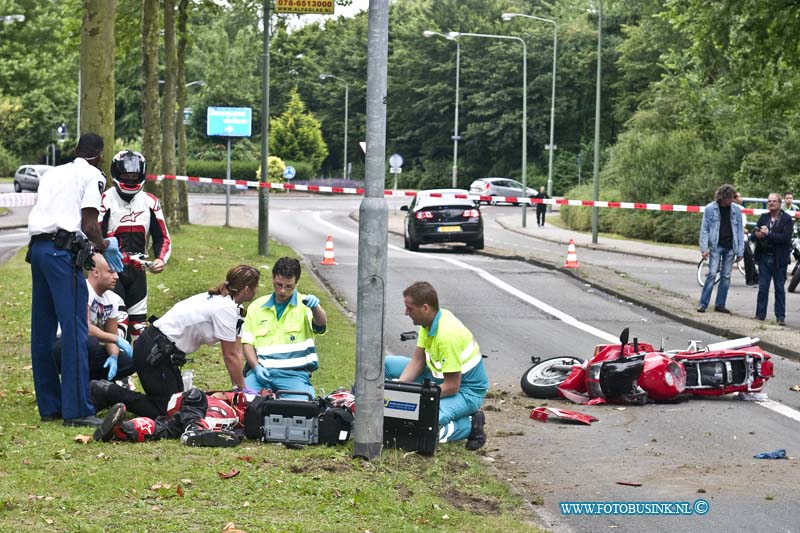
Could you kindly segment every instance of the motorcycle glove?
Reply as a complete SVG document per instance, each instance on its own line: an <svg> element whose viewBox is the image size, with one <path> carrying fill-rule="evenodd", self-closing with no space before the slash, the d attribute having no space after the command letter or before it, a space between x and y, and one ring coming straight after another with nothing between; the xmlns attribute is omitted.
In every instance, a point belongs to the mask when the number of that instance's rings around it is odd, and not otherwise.
<svg viewBox="0 0 800 533"><path fill-rule="evenodd" d="M316 307L320 304L320 302L319 298L313 295L309 294L310 295L306 295L306 297L302 299L302 303L307 307L311 309L315 308Z"/></svg>
<svg viewBox="0 0 800 533"><path fill-rule="evenodd" d="M110 237L107 239L108 243L107 248L102 252L104 257L112 270L116 272L122 272L123 268L122 255L119 249L119 244L116 237Z"/></svg>
<svg viewBox="0 0 800 533"><path fill-rule="evenodd" d="M118 367L118 361L116 356L108 356L108 357L103 365L103 368L108 368L108 375L107 377L108 381L113 381L114 377L116 376Z"/></svg>
<svg viewBox="0 0 800 533"><path fill-rule="evenodd" d="M119 348L122 353L129 357L133 357L133 349L130 343L126 339L119 335L117 338L116 344Z"/></svg>

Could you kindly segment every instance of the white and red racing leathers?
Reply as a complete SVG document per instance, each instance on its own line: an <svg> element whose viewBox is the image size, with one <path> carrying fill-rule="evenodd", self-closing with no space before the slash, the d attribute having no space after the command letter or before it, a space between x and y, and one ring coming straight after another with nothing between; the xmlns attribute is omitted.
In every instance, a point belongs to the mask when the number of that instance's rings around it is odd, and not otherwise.
<svg viewBox="0 0 800 533"><path fill-rule="evenodd" d="M106 237L114 236L118 239L120 250L124 252L146 254L148 238L152 239L152 258L167 262L171 252L171 243L160 202L154 195L141 191L128 202L121 198L116 188L110 188L102 195L100 214L101 229ZM132 265L126 265L114 289L123 299L128 308L129 318L129 332L132 339L136 339L141 329L146 325L147 313L147 284L144 270L135 269Z"/></svg>

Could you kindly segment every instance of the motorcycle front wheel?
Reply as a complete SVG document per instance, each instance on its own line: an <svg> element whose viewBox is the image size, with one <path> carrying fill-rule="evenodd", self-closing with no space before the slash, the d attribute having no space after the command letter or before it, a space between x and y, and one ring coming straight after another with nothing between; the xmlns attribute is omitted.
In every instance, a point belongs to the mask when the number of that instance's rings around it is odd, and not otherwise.
<svg viewBox="0 0 800 533"><path fill-rule="evenodd" d="M529 396L535 398L543 399L558 398L558 386L564 382L571 371L573 366L582 364L584 360L580 358L567 356L568 357L556 357L543 360L535 364L525 371L521 380L521 387L524 393Z"/></svg>

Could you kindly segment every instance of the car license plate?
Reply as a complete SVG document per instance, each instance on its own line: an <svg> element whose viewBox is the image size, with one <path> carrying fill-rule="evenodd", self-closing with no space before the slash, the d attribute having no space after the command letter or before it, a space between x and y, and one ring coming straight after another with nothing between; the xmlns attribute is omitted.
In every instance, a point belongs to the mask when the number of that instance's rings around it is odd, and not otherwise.
<svg viewBox="0 0 800 533"><path fill-rule="evenodd" d="M462 227L458 226L441 226L439 227L438 228L438 232L460 232Z"/></svg>

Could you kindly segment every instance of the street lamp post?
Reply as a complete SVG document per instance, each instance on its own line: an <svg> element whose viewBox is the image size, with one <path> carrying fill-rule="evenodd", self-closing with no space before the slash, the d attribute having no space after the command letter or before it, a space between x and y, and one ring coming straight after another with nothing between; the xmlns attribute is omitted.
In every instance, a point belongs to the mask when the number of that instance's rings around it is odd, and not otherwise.
<svg viewBox="0 0 800 533"><path fill-rule="evenodd" d="M601 63L602 41L602 19L603 7L602 0L598 0L599 7L598 16L597 60L595 119L594 153L593 174L593 199L595 204L592 211L592 243L596 244L598 241L598 208L596 204L599 200L599 156L600 134L600 117L601 95Z"/></svg>
<svg viewBox="0 0 800 533"><path fill-rule="evenodd" d="M343 165L343 179L347 180L347 158L348 126L349 92L349 84L343 79L334 75L324 73L319 75L320 80L325 80L330 78L338 80L344 83L345 87L345 103L344 126L344 134L343 157L344 162Z"/></svg>
<svg viewBox="0 0 800 533"><path fill-rule="evenodd" d="M460 139L458 131L459 109L459 84L460 62L460 42L452 36L428 30L423 32L424 37L440 36L446 39L455 41L456 45L456 69L455 92L455 104L454 133L452 139L454 143L453 150L452 181L452 187L457 189L457 169L458 147L458 142Z"/></svg>
<svg viewBox="0 0 800 533"><path fill-rule="evenodd" d="M449 32L448 36L453 39L457 39L462 36L508 40L514 40L520 42L523 48L523 89L522 112L522 176L523 190L522 194L527 198L527 173L526 169L527 165L527 47L525 41L521 38L512 36L458 32ZM522 211L521 226L526 227L527 204L521 201Z"/></svg>
<svg viewBox="0 0 800 533"><path fill-rule="evenodd" d="M548 170L547 191L547 196L552 197L553 173L553 162L555 146L554 143L554 112L556 89L557 44L557 24L555 20L545 18L536 16L516 13L504 13L501 18L506 21L516 17L520 17L533 19L553 24L554 29L553 44L552 79L550 119L549 152Z"/></svg>

